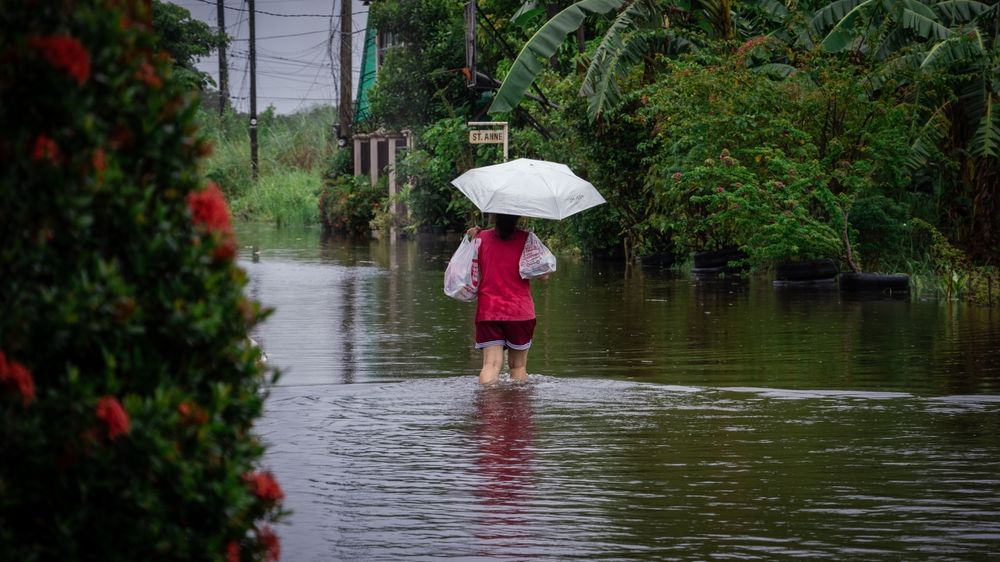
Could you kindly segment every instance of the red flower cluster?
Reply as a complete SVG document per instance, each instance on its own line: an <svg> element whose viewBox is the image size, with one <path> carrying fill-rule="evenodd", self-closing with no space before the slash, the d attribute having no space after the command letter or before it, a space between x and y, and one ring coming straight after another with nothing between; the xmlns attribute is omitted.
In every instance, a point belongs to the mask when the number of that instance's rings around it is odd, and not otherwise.
<svg viewBox="0 0 1000 562"><path fill-rule="evenodd" d="M88 52L76 38L66 35L55 35L53 36L37 36L30 38L28 42L29 46L39 52L42 57L50 64L57 69L64 71L77 81L78 85L82 86L89 79L91 68L91 60Z"/></svg>
<svg viewBox="0 0 1000 562"><path fill-rule="evenodd" d="M130 429L130 421L127 413L117 398L110 396L105 396L99 399L96 409L96 417L103 422L106 428L106 434L109 439L115 439L119 436L128 433Z"/></svg>
<svg viewBox="0 0 1000 562"><path fill-rule="evenodd" d="M268 501L276 501L284 498L283 491L271 472L254 472L245 474L243 478L254 495L263 500Z"/></svg>
<svg viewBox="0 0 1000 562"><path fill-rule="evenodd" d="M280 543L277 536L269 525L262 525L258 531L258 538L266 553L266 560L269 562L278 562L280 559Z"/></svg>
<svg viewBox="0 0 1000 562"><path fill-rule="evenodd" d="M55 141L44 134L40 134L36 139L32 148L31 157L33 161L39 161L46 160L56 164L60 158L59 147Z"/></svg>
<svg viewBox="0 0 1000 562"><path fill-rule="evenodd" d="M235 256L236 248L229 211L222 192L214 182L209 182L208 187L201 191L189 193L187 201L195 225L205 228L208 232L217 233L221 240L214 253L214 258L218 260L229 260Z"/></svg>
<svg viewBox="0 0 1000 562"><path fill-rule="evenodd" d="M232 231L232 226L228 208L221 190L214 182L209 182L208 187L201 191L190 193L187 200L195 224L206 227L210 231L228 232Z"/></svg>
<svg viewBox="0 0 1000 562"><path fill-rule="evenodd" d="M226 553L226 562L240 562L240 551L239 544L236 540L232 540L227 544Z"/></svg>
<svg viewBox="0 0 1000 562"><path fill-rule="evenodd" d="M24 404L27 405L35 399L35 384L31 373L24 365L12 360L8 360L4 353L0 350L0 385L14 391L19 394Z"/></svg>
<svg viewBox="0 0 1000 562"><path fill-rule="evenodd" d="M156 89L162 87L163 82L161 77L157 75L156 71L153 66L146 62L143 62L136 73L136 77L150 87Z"/></svg>

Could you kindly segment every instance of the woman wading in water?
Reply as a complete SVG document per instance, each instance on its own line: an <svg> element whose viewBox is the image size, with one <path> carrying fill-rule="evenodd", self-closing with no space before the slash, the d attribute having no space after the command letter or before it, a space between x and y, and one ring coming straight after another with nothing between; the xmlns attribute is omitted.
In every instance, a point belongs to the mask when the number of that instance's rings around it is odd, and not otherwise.
<svg viewBox="0 0 1000 562"><path fill-rule="evenodd" d="M468 231L469 237L481 239L478 255L480 278L477 301L475 347L482 350L483 363L478 382L491 385L497 381L504 361L504 349L508 350L507 359L512 380L519 382L527 382L526 362L536 322L534 306L529 281L521 278L519 271L519 261L529 233L517 227L519 216L496 214L494 218L495 228L484 230L474 227ZM539 279L547 279L547 274Z"/></svg>

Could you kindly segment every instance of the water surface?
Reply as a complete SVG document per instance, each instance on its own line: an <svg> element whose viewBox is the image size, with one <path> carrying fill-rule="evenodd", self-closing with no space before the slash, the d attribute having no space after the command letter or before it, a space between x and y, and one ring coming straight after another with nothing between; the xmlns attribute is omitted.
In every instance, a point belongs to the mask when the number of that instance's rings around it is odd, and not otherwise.
<svg viewBox="0 0 1000 562"><path fill-rule="evenodd" d="M529 360L530 384L480 388L474 379L481 359L472 347L473 307L446 298L440 288L445 263L458 241L353 242L323 238L314 230L281 230L243 225L240 243L259 246L260 261L240 261L250 276L249 292L276 311L254 334L283 373L257 429L271 446L264 463L277 473L294 514L282 528L284 560L543 560L870 559L975 560L988 558L1000 545L1000 334L995 312L940 302L846 299L837 292L776 289L767 281L699 280L673 273L562 259L555 278L533 286L539 322Z"/></svg>

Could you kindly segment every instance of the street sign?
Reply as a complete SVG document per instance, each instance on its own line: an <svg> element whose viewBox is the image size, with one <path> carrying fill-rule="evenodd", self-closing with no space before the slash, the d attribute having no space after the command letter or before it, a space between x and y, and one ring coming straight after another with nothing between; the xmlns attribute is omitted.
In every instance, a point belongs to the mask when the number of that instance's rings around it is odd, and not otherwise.
<svg viewBox="0 0 1000 562"><path fill-rule="evenodd" d="M504 121L490 121L486 122L468 122L467 125L471 128L469 131L469 140L470 144L503 144L503 160L505 163L508 159L509 147L509 140L508 135L509 131L508 122ZM502 127L498 129L476 129L476 127L498 127Z"/></svg>
<svg viewBox="0 0 1000 562"><path fill-rule="evenodd" d="M491 130L486 129L482 130L469 130L469 142L472 144L503 144L506 140L505 129L499 129Z"/></svg>

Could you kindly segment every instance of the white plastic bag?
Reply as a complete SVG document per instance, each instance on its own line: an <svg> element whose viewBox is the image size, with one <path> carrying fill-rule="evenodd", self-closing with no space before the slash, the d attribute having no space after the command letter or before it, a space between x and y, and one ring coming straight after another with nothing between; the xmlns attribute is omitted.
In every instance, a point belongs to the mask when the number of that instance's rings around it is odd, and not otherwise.
<svg viewBox="0 0 1000 562"><path fill-rule="evenodd" d="M531 279L543 276L552 273L556 271L556 258L552 253L533 232L529 234L520 258L519 265L520 275L522 279Z"/></svg>
<svg viewBox="0 0 1000 562"><path fill-rule="evenodd" d="M477 299L480 276L478 264L478 251L481 241L477 238L471 241L466 235L450 260L444 275L444 291L447 296L462 302L473 302Z"/></svg>

